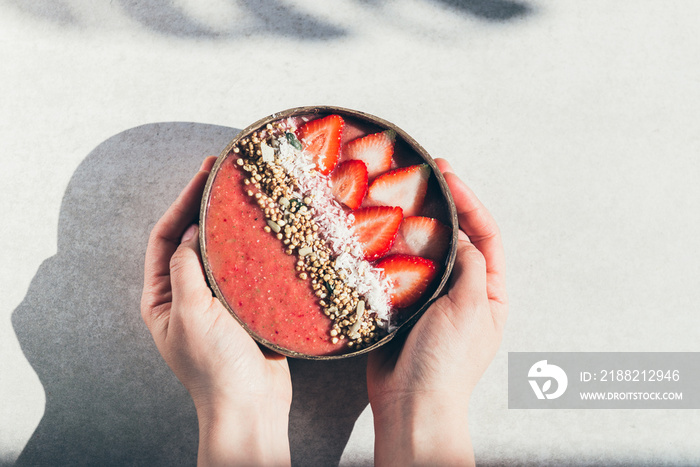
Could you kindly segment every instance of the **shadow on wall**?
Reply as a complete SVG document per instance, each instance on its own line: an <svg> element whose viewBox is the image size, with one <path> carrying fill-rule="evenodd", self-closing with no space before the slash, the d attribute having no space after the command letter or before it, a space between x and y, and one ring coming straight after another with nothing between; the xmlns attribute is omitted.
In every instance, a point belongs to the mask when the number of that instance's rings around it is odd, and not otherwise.
<svg viewBox="0 0 700 467"><path fill-rule="evenodd" d="M337 21L311 13L308 9L296 6L292 3L279 0L221 0L218 6L222 14L231 13L231 24L214 27L192 11L188 10L189 3L198 0L181 0L175 3L171 0L154 0L147 2L136 0L114 0L109 4L111 8L137 22L149 30L164 35L186 38L233 39L254 36L275 36L293 38L301 40L324 40L342 37L349 34L345 18L339 17ZM501 22L520 18L532 12L532 8L527 2L516 0L422 0L428 3L458 14L490 22ZM64 0L4 0L19 10L37 18L50 21L63 26L82 26L80 15L71 2ZM367 10L372 14L382 14L387 0L349 0L349 2Z"/></svg>
<svg viewBox="0 0 700 467"><path fill-rule="evenodd" d="M196 171L205 155L218 154L239 130L195 123L157 123L134 128L108 139L91 152L75 171L64 196L60 212L57 255L45 260L32 281L26 297L12 315L12 323L24 353L42 383L47 398L44 416L19 458L16 465L195 465L197 445L197 419L190 397L161 358L139 313L145 250L150 229ZM357 418L367 404L364 358L334 362L290 361L295 393L290 420L290 438L295 465L337 465Z"/></svg>

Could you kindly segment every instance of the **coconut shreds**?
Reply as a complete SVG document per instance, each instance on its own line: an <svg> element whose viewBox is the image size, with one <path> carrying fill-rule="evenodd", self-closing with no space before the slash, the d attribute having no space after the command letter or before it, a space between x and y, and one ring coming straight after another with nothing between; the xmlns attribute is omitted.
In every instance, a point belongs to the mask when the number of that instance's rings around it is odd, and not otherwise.
<svg viewBox="0 0 700 467"><path fill-rule="evenodd" d="M309 197L315 212L315 219L319 227L319 233L331 248L335 256L335 268L345 273L345 283L355 289L365 299L367 308L376 315L377 322L384 330L389 326L390 316L390 307L388 297L388 281L382 277L381 269L375 268L367 261L362 258L363 254L360 246L352 232L352 223L354 216L347 214L333 196L329 178L314 170L315 166L308 154L295 148L286 138L282 137L276 139L278 145L276 162L292 177L298 181L301 193L296 194L301 197Z"/></svg>

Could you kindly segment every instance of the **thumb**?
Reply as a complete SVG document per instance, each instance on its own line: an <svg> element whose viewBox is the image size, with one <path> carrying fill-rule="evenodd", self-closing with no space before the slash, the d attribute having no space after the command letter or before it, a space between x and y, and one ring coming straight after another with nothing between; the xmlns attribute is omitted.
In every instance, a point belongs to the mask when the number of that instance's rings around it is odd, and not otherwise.
<svg viewBox="0 0 700 467"><path fill-rule="evenodd" d="M211 299L211 292L206 283L200 255L198 225L192 224L183 235L180 244L171 258L170 263L170 274L172 293L173 312L190 308L205 299Z"/></svg>

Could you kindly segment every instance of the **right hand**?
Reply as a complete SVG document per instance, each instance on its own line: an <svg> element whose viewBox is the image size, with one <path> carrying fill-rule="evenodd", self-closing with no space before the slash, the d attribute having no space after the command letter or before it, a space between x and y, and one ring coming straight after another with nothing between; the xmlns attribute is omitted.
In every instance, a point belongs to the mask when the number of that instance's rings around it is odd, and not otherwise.
<svg viewBox="0 0 700 467"><path fill-rule="evenodd" d="M436 465L474 463L468 434L467 419L468 405L472 390L492 360L500 344L508 309L505 285L505 259L499 229L490 214L473 193L454 173L446 160L436 159L438 166L443 173L456 204L460 228L456 260L448 293L436 300L418 321L405 339L399 339L369 354L367 374L368 393L375 420L375 460L378 465L428 462Z"/></svg>

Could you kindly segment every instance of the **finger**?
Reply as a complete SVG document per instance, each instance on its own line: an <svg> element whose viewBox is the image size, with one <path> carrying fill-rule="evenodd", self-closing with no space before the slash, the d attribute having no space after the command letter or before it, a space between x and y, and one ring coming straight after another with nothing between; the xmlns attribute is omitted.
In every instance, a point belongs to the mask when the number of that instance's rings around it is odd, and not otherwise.
<svg viewBox="0 0 700 467"><path fill-rule="evenodd" d="M459 231L457 253L451 279L452 283L448 294L451 300L461 309L466 307L472 303L487 298L487 276L484 257L481 253L469 240L464 232Z"/></svg>
<svg viewBox="0 0 700 467"><path fill-rule="evenodd" d="M435 161L439 169L443 174L446 173L454 173L454 171L450 163L446 160L441 158L436 158Z"/></svg>
<svg viewBox="0 0 700 467"><path fill-rule="evenodd" d="M202 193L207 178L212 167L216 161L216 156L210 156L205 158L198 172L183 190L177 199L170 207L156 225L153 230L152 235L165 240L173 250L179 245L181 237L184 231L197 217L199 211ZM167 273L168 267L168 261L155 261L152 263L160 266L160 272ZM170 254L166 257L169 261Z"/></svg>
<svg viewBox="0 0 700 467"><path fill-rule="evenodd" d="M469 188L453 173L448 172L444 175L454 199L459 221L460 228L469 237L469 241L474 245L483 256L485 265L488 298L504 306L507 302L507 298L505 286L505 257L499 229L492 216Z"/></svg>
<svg viewBox="0 0 700 467"><path fill-rule="evenodd" d="M213 166L217 159L217 157L215 156L209 156L204 159L204 160L199 170L202 171L206 172L210 172Z"/></svg>
<svg viewBox="0 0 700 467"><path fill-rule="evenodd" d="M171 296L169 263L172 255L177 248L184 230L196 219L204 186L213 161L208 157L202 165L203 170L197 173L185 188L176 200L156 224L151 232L145 258L144 279L144 290L142 298L142 316L149 327L152 320L152 314L157 311L159 306L170 301Z"/></svg>
<svg viewBox="0 0 700 467"><path fill-rule="evenodd" d="M213 297L206 283L200 255L198 228L197 224L193 224L184 233L180 244L172 256L170 263L170 280L172 288L172 313L194 308L205 300L209 300Z"/></svg>
<svg viewBox="0 0 700 467"><path fill-rule="evenodd" d="M460 228L466 233L470 240L482 253L486 259L488 273L500 273L505 271L505 259L499 229L492 216L469 188L453 173L446 173L445 177L455 202Z"/></svg>

